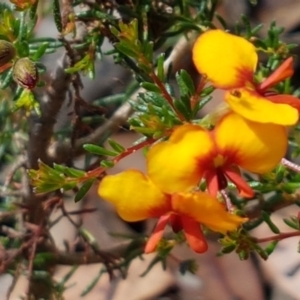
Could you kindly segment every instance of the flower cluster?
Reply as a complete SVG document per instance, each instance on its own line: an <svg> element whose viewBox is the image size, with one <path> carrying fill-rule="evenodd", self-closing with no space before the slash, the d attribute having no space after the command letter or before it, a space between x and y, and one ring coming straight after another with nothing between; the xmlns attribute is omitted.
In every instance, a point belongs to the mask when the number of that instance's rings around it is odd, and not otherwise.
<svg viewBox="0 0 300 300"><path fill-rule="evenodd" d="M147 175L133 169L114 175L106 176L100 184L98 192L103 199L112 203L121 217L127 221L137 221L152 218L158 218L157 224L145 247L145 253L154 251L162 237L165 226L169 223L175 232L183 231L189 245L194 251L201 253L207 251L207 244L203 234L201 225L223 234L236 229L248 219L228 211L225 204L218 198L219 192L225 190L229 181L235 185L241 197L250 198L254 197L254 192L242 176L241 169L257 174L264 174L274 169L286 153L288 140L286 127L297 123L300 106L298 98L290 95L278 94L271 88L293 74L292 58L288 58L277 70L262 82L255 82L255 75L258 59L255 47L248 41L220 30L209 30L201 35L196 42L193 51L193 60L198 71L216 88L225 90L224 98L229 108L216 122L212 131L195 124L183 124L174 129L168 140L158 142L151 147L147 155ZM200 191L199 186L201 182L206 182L207 192Z"/></svg>

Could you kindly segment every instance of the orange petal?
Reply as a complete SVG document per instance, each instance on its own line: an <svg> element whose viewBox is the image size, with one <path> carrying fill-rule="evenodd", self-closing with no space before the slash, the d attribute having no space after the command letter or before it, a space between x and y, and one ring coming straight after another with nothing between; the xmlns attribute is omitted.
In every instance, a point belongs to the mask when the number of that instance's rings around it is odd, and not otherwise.
<svg viewBox="0 0 300 300"><path fill-rule="evenodd" d="M211 169L211 170L206 171L204 176L207 184L207 189L210 194L214 197L217 197L218 191L220 190L218 177L215 169Z"/></svg>
<svg viewBox="0 0 300 300"><path fill-rule="evenodd" d="M247 198L253 198L255 193L254 192L247 182L248 181L245 181L239 172L233 168L225 168L224 172L226 176L231 182L235 184L238 190L239 190L240 196Z"/></svg>
<svg viewBox="0 0 300 300"><path fill-rule="evenodd" d="M225 99L233 111L245 118L249 120L261 123L272 123L287 126L296 124L298 120L298 114L297 110L289 105L285 104L280 104L274 103L266 98L253 91L246 89L238 89L233 91L225 93Z"/></svg>
<svg viewBox="0 0 300 300"><path fill-rule="evenodd" d="M287 149L287 135L285 127L273 124L263 124L250 121L234 113L230 113L220 120L220 121L215 128L215 140L220 153L227 157L231 164L237 165L249 171L256 173L266 173L273 169L280 161L285 154Z"/></svg>
<svg viewBox="0 0 300 300"><path fill-rule="evenodd" d="M294 73L293 66L293 58L289 57L267 78L259 85L259 90L263 92L271 87L275 86L278 83L285 79L290 78L293 74Z"/></svg>
<svg viewBox="0 0 300 300"><path fill-rule="evenodd" d="M205 237L201 229L199 224L192 219L188 217L182 216L181 219L182 224L185 236L188 243L191 248L197 253L203 253L207 251L208 247Z"/></svg>
<svg viewBox="0 0 300 300"><path fill-rule="evenodd" d="M139 171L135 170L128 170L115 175L110 175L105 177L101 182L98 189L98 193L100 197L114 205L120 217L127 221L138 221L153 217L158 217L164 214L170 210L170 202L167 196L158 189L149 178Z"/></svg>
<svg viewBox="0 0 300 300"><path fill-rule="evenodd" d="M144 251L145 253L149 253L154 252L160 240L162 239L163 235L164 229L169 221L171 215L165 215L161 217L160 217L153 231L146 244Z"/></svg>
<svg viewBox="0 0 300 300"><path fill-rule="evenodd" d="M255 47L245 39L225 32L221 30L209 30L202 34L197 40L193 49L193 61L198 71L204 75L206 75L215 87L224 89L237 88L244 86L246 82L252 82L258 59Z"/></svg>
<svg viewBox="0 0 300 300"><path fill-rule="evenodd" d="M179 127L173 132L168 141L159 143L153 146L148 153L147 159L148 165L148 172L149 176L161 190L167 193L171 193L179 191L183 191L191 188L198 184L202 176L204 171L200 166L198 159L205 157L209 154L213 147L213 143L207 131L203 130L200 126L194 125L184 125Z"/></svg>
<svg viewBox="0 0 300 300"><path fill-rule="evenodd" d="M195 221L205 225L212 230L218 232L225 233L236 229L240 225L247 220L236 215L233 215L227 212L225 208L218 200L207 193L199 192L195 192L191 193L180 193L172 195L172 202L173 210L180 214L191 218Z"/></svg>

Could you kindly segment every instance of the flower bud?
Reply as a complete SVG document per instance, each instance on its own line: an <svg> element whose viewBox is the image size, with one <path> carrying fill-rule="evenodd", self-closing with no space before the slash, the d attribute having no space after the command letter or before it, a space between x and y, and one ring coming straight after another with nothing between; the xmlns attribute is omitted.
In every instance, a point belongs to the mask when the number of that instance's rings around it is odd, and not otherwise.
<svg viewBox="0 0 300 300"><path fill-rule="evenodd" d="M18 84L24 88L29 89L33 89L38 81L38 73L36 64L28 58L20 58L20 59L16 61L13 67L13 75L14 79Z"/></svg>
<svg viewBox="0 0 300 300"><path fill-rule="evenodd" d="M9 42L4 40L0 40L0 67L5 65L6 64L11 60L13 59L16 53L16 51L12 43Z"/></svg>

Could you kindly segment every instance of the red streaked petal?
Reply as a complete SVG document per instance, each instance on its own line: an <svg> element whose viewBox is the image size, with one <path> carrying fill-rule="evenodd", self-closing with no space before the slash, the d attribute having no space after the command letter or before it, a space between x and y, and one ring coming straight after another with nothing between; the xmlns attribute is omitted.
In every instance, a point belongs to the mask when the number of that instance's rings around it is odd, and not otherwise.
<svg viewBox="0 0 300 300"><path fill-rule="evenodd" d="M289 105L294 108L298 110L298 113L300 113L300 99L292 95L283 94L280 94L276 95L266 96L267 99L274 103L288 104Z"/></svg>
<svg viewBox="0 0 300 300"><path fill-rule="evenodd" d="M262 124L250 121L234 113L230 113L221 119L214 129L215 141L219 152L225 157L227 157L227 163L236 165L248 171L255 173L263 174L270 171L275 168L285 154L287 149L287 142L288 144L286 128L283 126L272 124Z"/></svg>
<svg viewBox="0 0 300 300"><path fill-rule="evenodd" d="M226 168L225 167L224 172L226 176L231 182L235 184L241 196L247 198L253 198L254 196L254 192L248 184L242 177L241 175L238 171L231 168Z"/></svg>
<svg viewBox="0 0 300 300"><path fill-rule="evenodd" d="M199 224L192 219L188 217L184 216L181 216L181 221L183 226L183 230L187 241L189 245L192 249L194 251L197 253L203 253L207 251L208 247L205 237L201 229Z"/></svg>
<svg viewBox="0 0 300 300"><path fill-rule="evenodd" d="M168 214L169 215L164 215L160 217L154 229L145 246L144 252L147 253L149 253L154 252L159 242L162 238L164 230L164 229L169 221L170 219L170 215Z"/></svg>
<svg viewBox="0 0 300 300"><path fill-rule="evenodd" d="M283 80L289 78L293 75L294 72L293 67L293 58L289 57L267 78L259 85L259 91L263 92L272 87Z"/></svg>
<svg viewBox="0 0 300 300"><path fill-rule="evenodd" d="M196 125L187 124L177 127L171 135L168 141L161 142L154 145L149 151L147 157L147 164L148 174L152 181L165 193L173 193L191 189L198 184L205 170L198 162L205 159L213 149L213 143L208 132L199 126Z"/></svg>

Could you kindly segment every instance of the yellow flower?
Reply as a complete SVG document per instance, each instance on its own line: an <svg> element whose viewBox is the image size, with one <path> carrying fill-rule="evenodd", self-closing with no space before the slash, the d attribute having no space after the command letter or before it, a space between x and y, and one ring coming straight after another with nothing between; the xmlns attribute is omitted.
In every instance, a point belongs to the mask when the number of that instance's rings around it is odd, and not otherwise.
<svg viewBox="0 0 300 300"><path fill-rule="evenodd" d="M218 200L207 193L199 192L186 192L168 193L162 188L153 183L153 179L156 181L160 179L160 168L165 168L165 165L157 166L157 173L153 172L150 177L137 170L127 170L116 175L106 176L100 184L98 191L100 197L114 205L120 217L129 222L143 220L150 218L159 218L156 226L151 236L148 240L145 247L145 253L149 253L154 251L162 237L165 226L169 223L175 232L183 230L187 241L192 249L198 253L204 253L207 249L207 243L203 234L199 223L203 224L212 230L217 232L224 233L234 230L247 219L228 213L223 205ZM180 182L170 180L169 184L177 185ZM168 177L163 180L168 182ZM172 172L172 168L168 171Z"/></svg>
<svg viewBox="0 0 300 300"><path fill-rule="evenodd" d="M204 177L207 181L208 189L212 196L216 196L217 191L225 188L228 180L234 183L243 196L252 197L254 193L247 183L240 175L239 167L251 172L261 174L271 171L280 161L285 154L287 147L287 134L284 126L273 124L264 124L253 122L243 118L239 115L232 112L221 118L212 131L208 131L197 125L182 125L175 130L167 141L154 145L150 150L148 154L148 174L158 186L168 193L175 193L184 190L188 190L199 184L200 180Z"/></svg>
<svg viewBox="0 0 300 300"><path fill-rule="evenodd" d="M198 71L207 77L215 87L226 90L225 100L233 111L252 121L263 123L272 123L282 125L294 125L298 120L298 111L300 111L300 103L299 99L291 95L287 95L283 94L279 95L269 90L281 81L292 76L293 72L292 65L293 61L292 57L288 58L277 70L261 83L254 82L254 73L256 69L258 58L254 45L249 42L245 39L225 32L221 30L209 30L201 35L197 40L193 49L193 60Z"/></svg>

